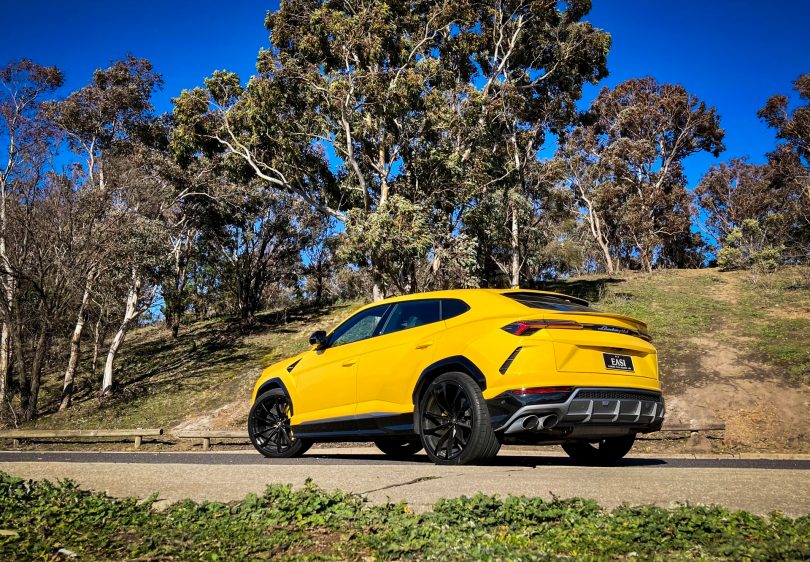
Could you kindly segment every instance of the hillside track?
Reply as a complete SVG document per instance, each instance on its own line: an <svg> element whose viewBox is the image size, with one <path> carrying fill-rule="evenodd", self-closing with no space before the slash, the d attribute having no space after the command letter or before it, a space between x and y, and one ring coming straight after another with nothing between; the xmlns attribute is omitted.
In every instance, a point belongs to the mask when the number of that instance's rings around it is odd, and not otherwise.
<svg viewBox="0 0 810 562"><path fill-rule="evenodd" d="M713 504L765 514L777 510L793 517L810 513L810 459L709 458L674 458L631 455L615 467L576 467L564 455L504 452L487 466L434 466L422 454L408 462L388 460L374 448L317 449L299 459L269 460L251 452L211 452L199 453L0 451L0 471L25 479L75 480L82 488L103 491L115 496L147 497L156 491L159 495L158 507L185 498L226 502L239 500L249 493L261 493L267 485L288 483L300 488L309 478L324 489L341 489L363 495L372 503L405 501L416 510L426 510L439 499L478 493L554 497L587 497L608 508L624 504L653 504L667 507L674 503Z"/></svg>

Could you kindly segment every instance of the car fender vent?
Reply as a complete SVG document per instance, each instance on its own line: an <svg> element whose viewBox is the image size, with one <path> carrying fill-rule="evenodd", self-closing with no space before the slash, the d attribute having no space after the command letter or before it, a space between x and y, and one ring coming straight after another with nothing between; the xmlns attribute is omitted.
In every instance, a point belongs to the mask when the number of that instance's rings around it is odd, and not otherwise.
<svg viewBox="0 0 810 562"><path fill-rule="evenodd" d="M502 375L506 373L510 366L522 349L522 347L517 347L510 355L502 365L499 369L499 371Z"/></svg>
<svg viewBox="0 0 810 562"><path fill-rule="evenodd" d="M292 372L292 371L295 367L301 360L300 357L299 359L290 364L286 369L288 372Z"/></svg>

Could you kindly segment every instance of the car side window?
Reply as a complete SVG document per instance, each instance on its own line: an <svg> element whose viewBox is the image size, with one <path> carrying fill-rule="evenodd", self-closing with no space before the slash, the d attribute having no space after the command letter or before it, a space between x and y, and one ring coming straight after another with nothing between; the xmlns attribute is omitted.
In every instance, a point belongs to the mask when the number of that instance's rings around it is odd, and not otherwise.
<svg viewBox="0 0 810 562"><path fill-rule="evenodd" d="M453 318L462 314L470 309L469 305L463 301L458 299L442 299L441 306L442 320L446 320Z"/></svg>
<svg viewBox="0 0 810 562"><path fill-rule="evenodd" d="M373 335L381 320L384 316L390 305L384 305L373 307L360 312L351 317L335 329L329 337L329 343L328 347L336 347L369 338Z"/></svg>
<svg viewBox="0 0 810 562"><path fill-rule="evenodd" d="M384 326L381 335L392 333L436 322L440 320L440 307L439 300L432 299L430 300L408 301L395 304L393 309Z"/></svg>

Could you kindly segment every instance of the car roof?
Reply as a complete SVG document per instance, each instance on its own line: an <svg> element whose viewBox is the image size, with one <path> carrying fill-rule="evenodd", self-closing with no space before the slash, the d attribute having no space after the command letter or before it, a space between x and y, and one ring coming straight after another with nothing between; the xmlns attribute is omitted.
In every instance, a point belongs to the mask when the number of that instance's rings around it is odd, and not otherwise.
<svg viewBox="0 0 810 562"><path fill-rule="evenodd" d="M589 304L585 300L560 293L530 289L515 288L511 289L483 288L470 288L466 289L457 289L433 291L409 294L391 297L371 303L363 308L383 304L425 299L454 298L463 300L469 304L476 304L476 301L494 301L493 297L498 297L512 293L531 293L541 295L546 295L559 298L584 305Z"/></svg>

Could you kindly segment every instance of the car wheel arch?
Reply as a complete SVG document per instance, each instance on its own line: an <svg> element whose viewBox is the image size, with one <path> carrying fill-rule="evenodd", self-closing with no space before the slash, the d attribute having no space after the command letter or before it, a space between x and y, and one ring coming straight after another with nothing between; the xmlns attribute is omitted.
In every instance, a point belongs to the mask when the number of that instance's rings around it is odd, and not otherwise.
<svg viewBox="0 0 810 562"><path fill-rule="evenodd" d="M281 389L290 401L290 410L292 411L293 408L292 397L289 391L284 383L280 378L276 377L266 381L261 385L256 393L256 398L257 398L267 391L274 389Z"/></svg>
<svg viewBox="0 0 810 562"><path fill-rule="evenodd" d="M420 375L415 386L412 397L414 408L414 428L417 435L420 430L420 426L419 403L425 391L434 380L441 375L450 372L462 372L470 376L478 385L482 392L487 388L486 379L483 373L471 360L464 356L459 355L442 359L433 363L424 369Z"/></svg>

